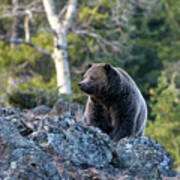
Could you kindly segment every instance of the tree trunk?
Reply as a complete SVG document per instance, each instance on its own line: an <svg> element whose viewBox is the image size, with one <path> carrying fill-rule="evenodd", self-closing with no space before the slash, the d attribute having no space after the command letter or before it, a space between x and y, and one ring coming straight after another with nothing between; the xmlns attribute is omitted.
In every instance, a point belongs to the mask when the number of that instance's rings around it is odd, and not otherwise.
<svg viewBox="0 0 180 180"><path fill-rule="evenodd" d="M18 29L18 19L19 18L15 17L14 18L11 31L11 38L13 39L18 37L18 31L17 33ZM19 5L19 1L17 0L12 0L13 11L12 9L13 13L15 13L18 9ZM11 43L11 48L14 48L15 44L13 43Z"/></svg>
<svg viewBox="0 0 180 180"><path fill-rule="evenodd" d="M43 0L43 3L47 18L52 29L54 33L54 51L52 56L54 60L57 76L57 83L59 90L59 94L63 93L70 94L71 92L71 83L69 65L68 61L67 46L67 42L66 38L67 32L72 22L72 18L73 18L75 11L76 13L77 0L69 0L66 14L65 15L64 20L60 22L58 15L56 12L56 8L53 0Z"/></svg>
<svg viewBox="0 0 180 180"><path fill-rule="evenodd" d="M71 92L71 81L69 67L67 51L66 36L66 34L65 33L61 33L61 34L54 38L54 41L55 45L53 55L52 55L54 60L57 76L57 84L59 89L59 93L63 93L70 94Z"/></svg>
<svg viewBox="0 0 180 180"><path fill-rule="evenodd" d="M70 94L71 92L71 80L69 67L67 49L67 45L66 38L67 32L72 22L72 18L73 18L75 11L76 13L77 0L69 0L67 8L67 11L64 17L64 20L60 22L58 15L56 12L56 7L53 0L43 0L43 3L47 18L52 29L54 33L54 51L52 57L53 57L56 69L57 77L57 83L59 90L59 94L63 93Z"/></svg>
<svg viewBox="0 0 180 180"><path fill-rule="evenodd" d="M27 10L26 11L26 12L24 20L24 26L25 40L26 42L30 42L30 28L29 24L30 22L31 12Z"/></svg>
<svg viewBox="0 0 180 180"><path fill-rule="evenodd" d="M23 18L22 17L17 15L17 16L14 17L11 31L11 37L12 39L21 38L23 34L23 30L20 25L20 24L23 20ZM19 8L19 6L23 4L23 0L12 0L12 4L13 8L12 10L14 14L16 14ZM11 43L11 48L15 47L15 44L13 43Z"/></svg>

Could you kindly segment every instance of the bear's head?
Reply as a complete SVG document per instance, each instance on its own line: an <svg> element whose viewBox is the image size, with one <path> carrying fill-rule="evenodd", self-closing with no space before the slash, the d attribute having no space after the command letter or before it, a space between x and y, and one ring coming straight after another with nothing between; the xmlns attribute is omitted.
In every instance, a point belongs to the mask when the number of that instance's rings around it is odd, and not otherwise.
<svg viewBox="0 0 180 180"><path fill-rule="evenodd" d="M80 82L78 84L81 90L90 95L101 95L101 93L105 92L106 88L107 90L108 82L108 74L111 69L112 68L110 64L100 63L98 64L89 64L85 73L83 77L83 80Z"/></svg>

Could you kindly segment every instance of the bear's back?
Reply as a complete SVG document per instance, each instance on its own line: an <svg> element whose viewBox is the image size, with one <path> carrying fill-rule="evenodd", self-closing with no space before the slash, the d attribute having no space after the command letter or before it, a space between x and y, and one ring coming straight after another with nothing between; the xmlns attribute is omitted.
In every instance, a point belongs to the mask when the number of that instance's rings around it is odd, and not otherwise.
<svg viewBox="0 0 180 180"><path fill-rule="evenodd" d="M123 84L124 87L124 85L128 87L129 90L131 95L132 95L134 100L138 106L141 104L140 108L141 107L143 109L144 109L146 115L144 116L147 116L147 106L143 96L135 82L127 72L122 69L118 67L119 68L115 68L117 72L118 72Z"/></svg>
<svg viewBox="0 0 180 180"><path fill-rule="evenodd" d="M115 68L119 75L124 86L125 85L126 85L132 90L136 93L138 94L138 96L142 97L144 99L138 87L135 82L127 72L122 69L118 67L119 68Z"/></svg>

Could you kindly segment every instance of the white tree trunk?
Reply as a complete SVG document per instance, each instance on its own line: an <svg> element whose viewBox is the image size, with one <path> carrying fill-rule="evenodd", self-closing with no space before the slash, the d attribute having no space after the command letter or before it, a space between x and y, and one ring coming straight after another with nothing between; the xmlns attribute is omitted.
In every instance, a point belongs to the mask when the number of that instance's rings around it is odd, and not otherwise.
<svg viewBox="0 0 180 180"><path fill-rule="evenodd" d="M56 12L55 3L54 5L54 0L43 0L43 3L47 17L47 18L52 29L54 33L54 48L53 57L55 64L57 76L57 84L59 88L59 93L65 93L70 94L71 92L71 82L69 66L68 60L67 47L67 42L66 38L67 32L72 22L73 17L75 12L76 12L77 0L69 0L69 1L66 14L64 19L61 23L59 20L58 15Z"/></svg>
<svg viewBox="0 0 180 180"><path fill-rule="evenodd" d="M30 42L30 26L29 25L31 16L32 16L30 11L28 10L26 10L26 14L24 20L24 25L25 39L26 42Z"/></svg>
<svg viewBox="0 0 180 180"><path fill-rule="evenodd" d="M62 34L57 37L54 38L55 46L54 50L53 55L52 54L54 60L57 76L57 84L59 89L59 93L63 93L70 94L71 92L71 81L69 67L67 51L66 46L67 48L66 41L66 34ZM62 46L59 46L60 45Z"/></svg>
<svg viewBox="0 0 180 180"><path fill-rule="evenodd" d="M18 37L18 27L19 21L18 17L14 17L14 18L11 31L11 38L13 39ZM12 8L13 13L16 13L19 7L19 0L12 0L12 2L13 10ZM13 43L11 43L11 48L14 48L15 46L15 44Z"/></svg>

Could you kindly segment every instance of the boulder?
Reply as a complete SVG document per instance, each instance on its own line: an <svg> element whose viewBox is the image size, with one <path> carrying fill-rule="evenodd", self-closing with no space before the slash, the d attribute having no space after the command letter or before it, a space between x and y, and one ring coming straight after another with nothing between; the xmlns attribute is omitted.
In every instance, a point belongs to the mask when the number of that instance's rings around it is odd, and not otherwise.
<svg viewBox="0 0 180 180"><path fill-rule="evenodd" d="M85 124L77 120L76 111L79 107L61 101L57 102L62 104L59 113L51 113L54 111L55 107L51 110L43 106L29 111L23 111L13 108L0 108L0 179L44 179L69 179L67 180L75 179L82 180L95 179L110 180L143 179L147 180L175 178L176 173L173 170L173 160L167 152L155 141L145 136L134 138L126 138L122 139L117 143L113 142L108 135L104 133L99 129ZM43 109L43 113L39 113L39 109ZM71 106L71 111L67 110Z"/></svg>

